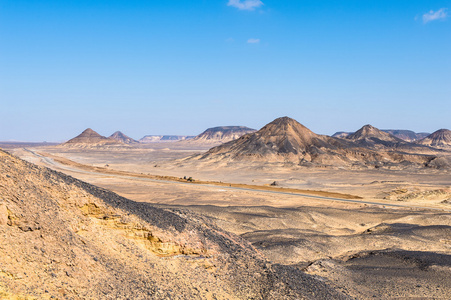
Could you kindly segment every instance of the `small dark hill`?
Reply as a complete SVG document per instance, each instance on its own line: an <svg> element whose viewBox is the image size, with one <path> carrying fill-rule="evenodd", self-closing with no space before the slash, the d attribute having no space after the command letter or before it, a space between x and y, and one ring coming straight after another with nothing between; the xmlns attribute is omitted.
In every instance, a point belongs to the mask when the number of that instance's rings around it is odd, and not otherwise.
<svg viewBox="0 0 451 300"><path fill-rule="evenodd" d="M451 148L451 131L447 129L440 129L431 134L425 138L417 142L420 144L439 148Z"/></svg>
<svg viewBox="0 0 451 300"><path fill-rule="evenodd" d="M139 142L135 140L126 135L119 131L114 132L109 138L113 139L126 144L135 144Z"/></svg>

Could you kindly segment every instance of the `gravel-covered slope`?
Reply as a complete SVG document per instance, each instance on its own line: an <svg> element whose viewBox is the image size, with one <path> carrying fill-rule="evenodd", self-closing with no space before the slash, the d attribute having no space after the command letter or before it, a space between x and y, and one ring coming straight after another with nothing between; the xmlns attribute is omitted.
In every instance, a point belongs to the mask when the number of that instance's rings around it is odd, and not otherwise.
<svg viewBox="0 0 451 300"><path fill-rule="evenodd" d="M0 297L22 296L26 297L72 299L331 299L347 298L311 276L287 266L272 265L252 246L240 237L221 230L203 217L185 210L156 208L149 204L133 202L106 190L96 187L60 173L25 162L0 150Z"/></svg>

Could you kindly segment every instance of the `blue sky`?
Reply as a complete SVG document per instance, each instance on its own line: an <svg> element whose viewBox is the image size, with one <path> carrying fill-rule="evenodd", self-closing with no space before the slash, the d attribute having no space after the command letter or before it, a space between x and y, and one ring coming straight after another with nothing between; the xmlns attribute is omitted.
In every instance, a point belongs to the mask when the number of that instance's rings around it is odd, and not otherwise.
<svg viewBox="0 0 451 300"><path fill-rule="evenodd" d="M451 126L451 1L381 0L376 1L230 0L155 1L149 0L61 0L49 1L0 0L0 140L47 141L61 141L72 137L89 126L105 136L119 130L135 138L150 134L198 134L208 127L223 125L242 125L258 128L280 116L293 117L317 133L332 134L336 131L354 131L368 123L382 129L394 128L430 132Z"/></svg>

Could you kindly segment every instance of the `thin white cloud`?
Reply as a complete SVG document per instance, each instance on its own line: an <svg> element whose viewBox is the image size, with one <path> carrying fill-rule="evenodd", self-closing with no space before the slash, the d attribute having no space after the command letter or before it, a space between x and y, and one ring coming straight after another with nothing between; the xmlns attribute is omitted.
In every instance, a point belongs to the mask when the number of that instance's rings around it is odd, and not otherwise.
<svg viewBox="0 0 451 300"><path fill-rule="evenodd" d="M240 10L254 10L259 7L265 4L260 0L229 0L228 4L226 5L238 8Z"/></svg>
<svg viewBox="0 0 451 300"><path fill-rule="evenodd" d="M251 38L247 40L247 43L254 44L261 42L260 41L260 39L252 38Z"/></svg>
<svg viewBox="0 0 451 300"><path fill-rule="evenodd" d="M447 17L447 8L442 8L434 12L433 10L432 10L422 16L423 22L424 23L426 23L437 20L446 19Z"/></svg>

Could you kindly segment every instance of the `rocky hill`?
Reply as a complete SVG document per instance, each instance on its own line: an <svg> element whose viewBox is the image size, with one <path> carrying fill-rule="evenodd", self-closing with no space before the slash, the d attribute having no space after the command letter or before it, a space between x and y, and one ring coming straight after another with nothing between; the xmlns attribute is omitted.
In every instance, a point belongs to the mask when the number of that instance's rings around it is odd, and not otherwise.
<svg viewBox="0 0 451 300"><path fill-rule="evenodd" d="M243 239L220 229L203 217L182 209L161 209L146 203L135 203L109 191L96 187L55 171L28 163L0 150L0 234L2 241L0 248L0 299L222 299L346 299L343 295L329 287L323 282L292 267L272 264Z"/></svg>
<svg viewBox="0 0 451 300"><path fill-rule="evenodd" d="M370 125L366 125L362 127L362 128L355 132L346 136L345 139L350 140L360 146L372 148L376 149L383 148L392 148L407 144L404 140L398 138L388 133L378 129Z"/></svg>
<svg viewBox="0 0 451 300"><path fill-rule="evenodd" d="M119 131L114 132L109 138L127 144L135 144L139 142L135 140L126 135Z"/></svg>
<svg viewBox="0 0 451 300"><path fill-rule="evenodd" d="M438 148L451 148L451 131L447 129L440 129L431 134L425 138L417 142L420 144Z"/></svg>
<svg viewBox="0 0 451 300"><path fill-rule="evenodd" d="M399 163L424 165L436 157L432 155L420 155L389 151L376 151L363 143L355 142L361 140L365 141L365 136L371 136L383 142L403 142L396 138L367 126L354 134L348 139L340 139L316 134L298 122L288 117L283 117L275 120L256 132L242 136L238 139L213 148L204 154L190 158L206 161L230 161L245 160L249 161L256 160L270 162L290 162L296 164L307 165L311 164L336 166L345 165L350 166L355 164L373 166L390 165Z"/></svg>
<svg viewBox="0 0 451 300"><path fill-rule="evenodd" d="M72 147L85 148L94 147L125 146L125 144L112 138L108 138L99 134L90 128L84 130L81 134L60 145L67 147Z"/></svg>

